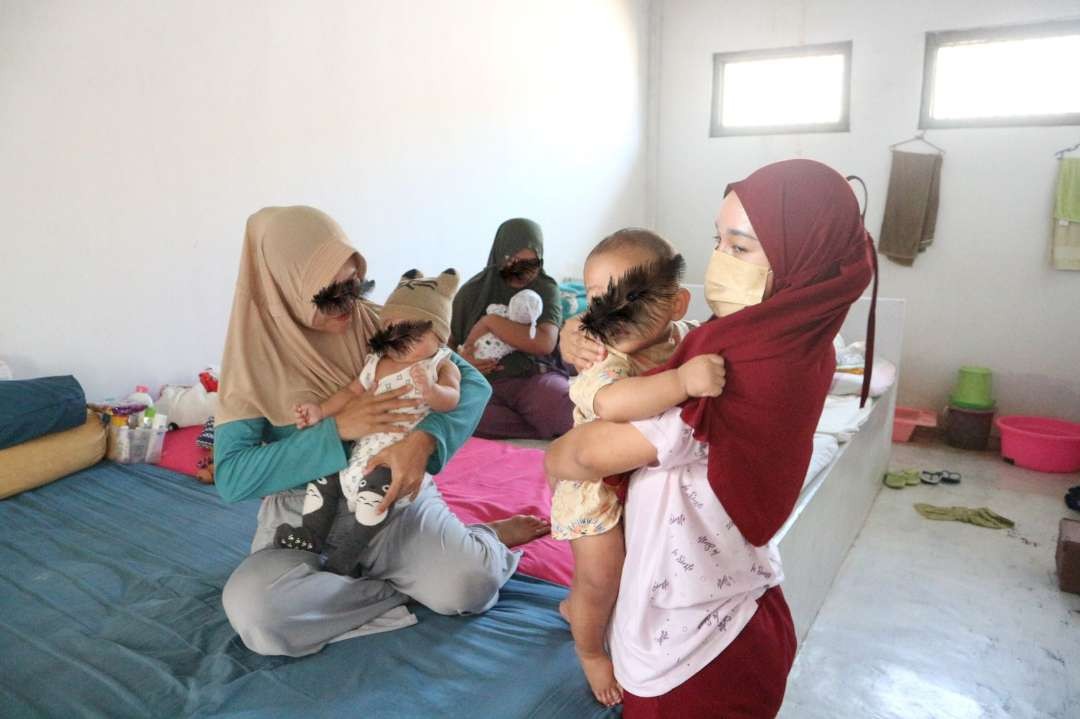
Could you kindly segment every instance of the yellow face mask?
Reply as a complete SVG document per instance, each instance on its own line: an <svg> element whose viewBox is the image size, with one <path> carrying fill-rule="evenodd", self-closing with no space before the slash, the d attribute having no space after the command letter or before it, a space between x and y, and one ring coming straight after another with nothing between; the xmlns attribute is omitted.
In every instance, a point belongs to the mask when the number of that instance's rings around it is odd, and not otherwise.
<svg viewBox="0 0 1080 719"><path fill-rule="evenodd" d="M748 263L718 250L713 252L705 273L704 290L706 300L715 315L721 317L727 316L745 307L757 304L762 301L772 269Z"/></svg>

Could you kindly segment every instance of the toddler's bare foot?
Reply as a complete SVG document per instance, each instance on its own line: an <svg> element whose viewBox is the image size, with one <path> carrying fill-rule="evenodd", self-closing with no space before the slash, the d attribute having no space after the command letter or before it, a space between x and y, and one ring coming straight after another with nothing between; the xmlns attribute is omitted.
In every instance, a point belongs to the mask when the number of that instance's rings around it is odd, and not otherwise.
<svg viewBox="0 0 1080 719"><path fill-rule="evenodd" d="M508 547L514 547L546 535L550 532L550 525L548 521L532 515L516 515L506 519L487 523L496 533L500 541Z"/></svg>
<svg viewBox="0 0 1080 719"><path fill-rule="evenodd" d="M622 690L614 676L613 665L609 657L604 654L591 654L587 655L579 653L579 659L587 679L596 699L603 705L610 707L623 702Z"/></svg>
<svg viewBox="0 0 1080 719"><path fill-rule="evenodd" d="M568 601L569 600L565 599L560 602L558 606L558 610L561 616L569 623L571 622L569 614L569 606Z"/></svg>

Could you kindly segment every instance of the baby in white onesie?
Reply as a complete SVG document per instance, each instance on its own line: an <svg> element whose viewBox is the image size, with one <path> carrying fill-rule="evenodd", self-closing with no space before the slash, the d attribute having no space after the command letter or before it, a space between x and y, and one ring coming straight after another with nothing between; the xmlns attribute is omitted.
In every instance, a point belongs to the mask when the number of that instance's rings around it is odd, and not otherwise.
<svg viewBox="0 0 1080 719"><path fill-rule="evenodd" d="M486 311L488 315L503 317L519 324L530 325L530 338L535 338L537 322L543 311L543 300L537 292L524 288L512 296L508 304L489 303ZM500 339L493 332L486 332L475 341L475 355L478 360L499 360L513 352L516 349Z"/></svg>
<svg viewBox="0 0 1080 719"><path fill-rule="evenodd" d="M447 345L452 298L459 282L456 272L450 268L436 278L423 278L418 270L406 272L384 306L380 318L381 328L369 341L370 352L358 378L324 402L303 404L296 406L297 427L303 429L341 411L353 397L371 391L380 394L407 386L411 389L400 398L420 400L418 407L402 409L401 431L409 432L432 411L448 412L456 408L460 399L460 370L452 363ZM359 553L381 527L389 512L376 512L391 485L388 472L375 469L369 473L366 467L382 450L400 440L404 433L380 432L364 436L353 445L348 467L337 474L308 483L301 527L285 524L279 525L275 538L276 546L322 552L338 511L339 500L346 500L353 524L345 535L346 539L327 552L326 568L338 574L355 575Z"/></svg>

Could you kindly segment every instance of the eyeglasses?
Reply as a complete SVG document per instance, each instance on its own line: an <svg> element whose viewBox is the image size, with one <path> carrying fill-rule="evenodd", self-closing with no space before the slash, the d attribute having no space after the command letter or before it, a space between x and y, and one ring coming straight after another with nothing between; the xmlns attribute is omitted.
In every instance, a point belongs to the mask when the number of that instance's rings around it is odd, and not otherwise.
<svg viewBox="0 0 1080 719"><path fill-rule="evenodd" d="M519 280L528 278L539 270L542 265L542 261L537 258L524 259L514 260L504 266L499 270L500 274L504 280Z"/></svg>

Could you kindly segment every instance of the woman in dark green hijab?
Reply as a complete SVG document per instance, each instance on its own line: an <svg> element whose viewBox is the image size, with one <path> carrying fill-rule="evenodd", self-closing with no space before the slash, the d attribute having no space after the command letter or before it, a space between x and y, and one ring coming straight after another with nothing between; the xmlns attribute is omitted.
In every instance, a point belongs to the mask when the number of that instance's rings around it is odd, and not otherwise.
<svg viewBox="0 0 1080 719"><path fill-rule="evenodd" d="M461 345L459 353L485 375L493 387L493 395L476 432L479 436L493 438L526 438L549 439L564 433L572 426L572 406L568 394L568 376L554 355L562 319L561 306L557 283L543 271L543 240L540 226L531 220L518 218L505 221L498 230L485 268L462 287L454 298L451 328L451 347ZM530 326L485 313L489 304L507 304L512 296L523 289L534 290L543 300L543 310L532 333ZM516 350L499 361L475 358L475 339L488 331Z"/></svg>

